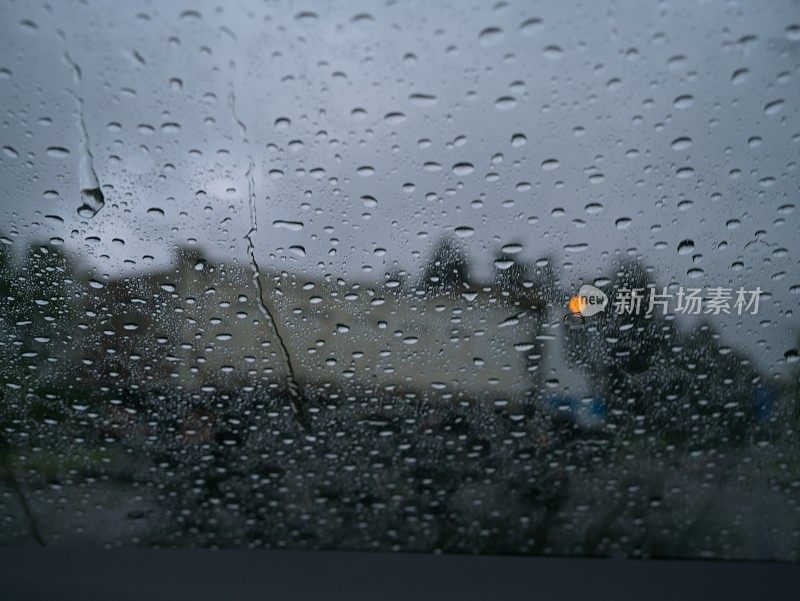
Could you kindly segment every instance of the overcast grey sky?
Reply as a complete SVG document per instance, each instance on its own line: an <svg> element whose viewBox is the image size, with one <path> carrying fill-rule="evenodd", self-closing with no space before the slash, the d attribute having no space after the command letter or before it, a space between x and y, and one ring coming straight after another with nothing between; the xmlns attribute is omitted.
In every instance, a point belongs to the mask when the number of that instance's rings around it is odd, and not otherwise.
<svg viewBox="0 0 800 601"><path fill-rule="evenodd" d="M348 279L381 278L394 264L415 272L437 239L455 232L485 276L499 247L518 242L520 259L532 261L554 253L567 289L607 273L615 256L639 256L661 285L760 287L767 293L758 316L719 321L727 340L757 356L763 367L784 371L783 353L796 345L798 195L800 12L795 2L643 2L628 0L601 9L593 2L532 4L528 2L466 3L276 3L69 2L3 4L0 96L2 100L0 234L19 249L29 240L61 239L102 274L142 271L166 262L174 246L197 243L216 258L247 262L245 234L251 229L247 173L250 162L257 215L256 254L263 267L336 275ZM107 201L91 220L78 214L89 161Z"/></svg>

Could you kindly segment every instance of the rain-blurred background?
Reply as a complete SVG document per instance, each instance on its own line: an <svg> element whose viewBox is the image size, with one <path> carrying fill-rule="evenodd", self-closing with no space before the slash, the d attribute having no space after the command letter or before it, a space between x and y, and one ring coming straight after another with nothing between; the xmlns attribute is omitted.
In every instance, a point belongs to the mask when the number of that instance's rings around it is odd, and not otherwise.
<svg viewBox="0 0 800 601"><path fill-rule="evenodd" d="M331 549L797 560L800 556L800 467L797 303L800 291L797 249L800 130L800 9L796 2L628 2L491 3L92 2L2 3L0 194L0 544ZM586 282L614 296L622 289L762 289L758 313L617 315L612 309L586 320L563 320L569 298Z"/></svg>

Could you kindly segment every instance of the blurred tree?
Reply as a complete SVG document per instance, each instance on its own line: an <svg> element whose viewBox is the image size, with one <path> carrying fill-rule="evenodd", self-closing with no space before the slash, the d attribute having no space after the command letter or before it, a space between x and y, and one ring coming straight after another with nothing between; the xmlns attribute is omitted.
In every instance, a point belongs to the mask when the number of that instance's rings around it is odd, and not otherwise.
<svg viewBox="0 0 800 601"><path fill-rule="evenodd" d="M436 244L431 252L425 269L420 287L424 290L449 293L462 291L469 286L469 266L463 248L457 245L451 237L443 237Z"/></svg>

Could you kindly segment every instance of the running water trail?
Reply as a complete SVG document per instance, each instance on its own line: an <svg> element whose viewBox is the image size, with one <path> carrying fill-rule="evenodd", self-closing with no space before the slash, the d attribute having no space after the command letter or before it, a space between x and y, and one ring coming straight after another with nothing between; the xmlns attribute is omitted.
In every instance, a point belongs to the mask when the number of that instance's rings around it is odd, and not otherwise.
<svg viewBox="0 0 800 601"><path fill-rule="evenodd" d="M78 209L78 214L82 217L92 219L105 205L105 200L94 166L94 157L90 148L90 139L84 118L84 102L82 96L71 90L67 90L76 102L78 121L78 127L80 134L80 155L79 178L80 194L82 203ZM76 85L80 84L82 80L82 72L80 66L72 60L69 54L65 51L64 58L73 71L73 79Z"/></svg>
<svg viewBox="0 0 800 601"><path fill-rule="evenodd" d="M250 221L250 228L245 236L254 281L257 291L257 298L260 311L275 333L287 372L287 386L290 396L290 403L295 419L308 431L309 426L305 410L304 403L296 377L290 353L273 313L268 306L259 266L256 257L253 236L258 230L258 222L254 176L255 166L252 156L248 156L248 166L247 173Z"/></svg>

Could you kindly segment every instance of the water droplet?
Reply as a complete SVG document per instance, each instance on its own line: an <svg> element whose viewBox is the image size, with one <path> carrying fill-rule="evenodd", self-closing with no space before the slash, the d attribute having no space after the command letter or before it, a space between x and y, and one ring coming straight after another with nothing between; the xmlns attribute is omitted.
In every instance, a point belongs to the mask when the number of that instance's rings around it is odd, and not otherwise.
<svg viewBox="0 0 800 601"><path fill-rule="evenodd" d="M285 229L294 232L298 232L304 229L304 223L299 221L275 220L273 222L273 227L280 229Z"/></svg>
<svg viewBox="0 0 800 601"><path fill-rule="evenodd" d="M744 68L734 71L731 77L731 82L735 85L740 85L746 82L748 78L749 74L749 70Z"/></svg>
<svg viewBox="0 0 800 601"><path fill-rule="evenodd" d="M785 104L785 100L781 99L769 102L765 105L764 110L765 114L770 116L775 114L781 111Z"/></svg>
<svg viewBox="0 0 800 601"><path fill-rule="evenodd" d="M495 108L502 111L510 110L516 106L517 102L515 98L510 96L504 96L497 99L494 104Z"/></svg>
<svg viewBox="0 0 800 601"><path fill-rule="evenodd" d="M686 67L687 61L686 57L683 55L676 55L668 58L668 67L672 70L680 70Z"/></svg>
<svg viewBox="0 0 800 601"><path fill-rule="evenodd" d="M563 50L559 46L551 45L544 48L543 51L544 57L550 60L556 60L562 58Z"/></svg>
<svg viewBox="0 0 800 601"><path fill-rule="evenodd" d="M690 147L692 142L691 138L687 137L676 138L672 143L671 146L673 150L680 151L684 150Z"/></svg>
<svg viewBox="0 0 800 601"><path fill-rule="evenodd" d="M689 254L694 251L695 246L693 240L689 239L685 239L678 244L678 255L685 255Z"/></svg>
<svg viewBox="0 0 800 601"><path fill-rule="evenodd" d="M100 209L102 209L105 204L104 196L99 187L80 190L83 203L77 210L79 216L89 219L95 216Z"/></svg>
<svg viewBox="0 0 800 601"><path fill-rule="evenodd" d="M48 147L46 151L48 156L55 158L63 158L68 157L70 153L68 149L61 147Z"/></svg>
<svg viewBox="0 0 800 601"><path fill-rule="evenodd" d="M436 96L426 94L416 93L409 96L409 100L413 105L421 107L429 107L434 105L438 102Z"/></svg>
<svg viewBox="0 0 800 601"><path fill-rule="evenodd" d="M474 167L471 163L462 162L454 165L452 168L454 174L460 176L465 176L470 174L474 172Z"/></svg>
<svg viewBox="0 0 800 601"><path fill-rule="evenodd" d="M520 31L523 35L527 36L531 36L539 32L543 27L543 21L539 18L534 17L528 19L521 23L520 27Z"/></svg>
<svg viewBox="0 0 800 601"><path fill-rule="evenodd" d="M500 42L504 36L503 30L498 27L487 27L480 32L479 37L480 43L485 46L492 46Z"/></svg>
<svg viewBox="0 0 800 601"><path fill-rule="evenodd" d="M405 114L401 112L390 112L385 115L385 119L389 124L394 125L398 125L402 123L406 120Z"/></svg>
<svg viewBox="0 0 800 601"><path fill-rule="evenodd" d="M503 246L502 248L502 252L508 254L516 254L522 251L523 249L522 245L515 243L511 243Z"/></svg>
<svg viewBox="0 0 800 601"><path fill-rule="evenodd" d="M788 40L795 42L800 41L800 24L789 24L785 29L785 35Z"/></svg>

